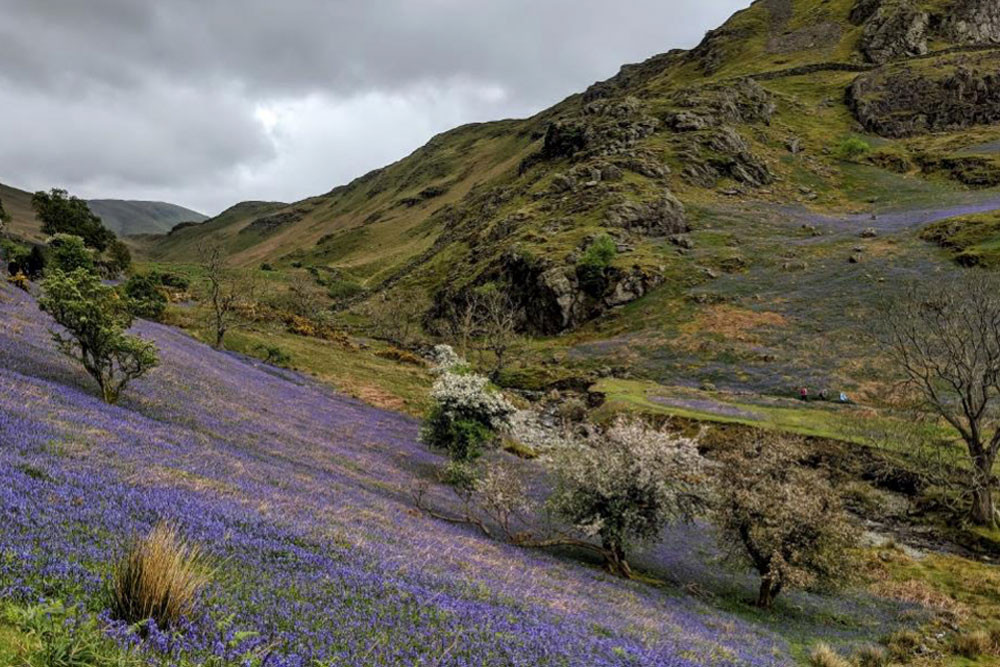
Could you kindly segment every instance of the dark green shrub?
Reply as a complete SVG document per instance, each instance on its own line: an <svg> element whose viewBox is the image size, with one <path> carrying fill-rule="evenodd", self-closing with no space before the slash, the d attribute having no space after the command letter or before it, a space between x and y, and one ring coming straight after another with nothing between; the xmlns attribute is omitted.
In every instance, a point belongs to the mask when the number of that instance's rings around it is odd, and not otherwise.
<svg viewBox="0 0 1000 667"><path fill-rule="evenodd" d="M487 443L491 442L495 437L494 431L487 425L475 419L469 418L456 418L447 410L439 405L432 409L427 418L422 433L423 440L429 447L445 451L453 461L466 462L475 460L481 456Z"/></svg>
<svg viewBox="0 0 1000 667"><path fill-rule="evenodd" d="M105 274L110 277L115 278L127 271L130 267L132 262L131 252L127 246L119 240L114 240L108 247L101 260L100 264Z"/></svg>
<svg viewBox="0 0 1000 667"><path fill-rule="evenodd" d="M272 272L274 271L274 267L269 263L264 262L260 266L260 270L264 272Z"/></svg>
<svg viewBox="0 0 1000 667"><path fill-rule="evenodd" d="M265 363L278 366L286 367L291 364L291 356L281 348L275 345L261 345L256 349L262 353Z"/></svg>
<svg viewBox="0 0 1000 667"><path fill-rule="evenodd" d="M354 296L363 291L362 285L349 280L332 280L327 286L328 295L331 299L338 300L346 299Z"/></svg>
<svg viewBox="0 0 1000 667"><path fill-rule="evenodd" d="M7 261L7 270L10 275L22 274L31 279L38 278L43 272L46 264L46 260L41 248L34 246L30 248L8 239L0 239L0 250Z"/></svg>
<svg viewBox="0 0 1000 667"><path fill-rule="evenodd" d="M154 271L149 274L151 278L157 282L162 286L178 290L187 290L190 286L190 280L184 276L173 272L164 272Z"/></svg>
<svg viewBox="0 0 1000 667"><path fill-rule="evenodd" d="M577 276L584 291L594 296L600 295L606 287L606 271L617 254L617 244L608 234L601 234L588 247L578 262L576 268Z"/></svg>
<svg viewBox="0 0 1000 667"><path fill-rule="evenodd" d="M845 160L856 160L868 154L871 150L870 144L865 140L858 137L851 137L841 141L837 147L836 153L839 158Z"/></svg>
<svg viewBox="0 0 1000 667"><path fill-rule="evenodd" d="M167 299L154 277L150 275L137 275L129 279L126 283L124 289L130 311L135 317L155 321L161 321L167 306Z"/></svg>

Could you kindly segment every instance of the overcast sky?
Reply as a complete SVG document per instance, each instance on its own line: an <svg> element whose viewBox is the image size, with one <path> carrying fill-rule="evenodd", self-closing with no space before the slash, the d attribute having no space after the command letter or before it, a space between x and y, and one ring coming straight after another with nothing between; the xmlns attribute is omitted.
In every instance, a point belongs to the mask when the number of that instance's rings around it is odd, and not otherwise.
<svg viewBox="0 0 1000 667"><path fill-rule="evenodd" d="M247 198L292 201L326 191L365 172L401 158L439 132L467 122L527 116L618 72L618 66L678 47L691 47L748 0L0 0L0 182L30 190L60 186L84 197L168 200L212 215Z"/></svg>

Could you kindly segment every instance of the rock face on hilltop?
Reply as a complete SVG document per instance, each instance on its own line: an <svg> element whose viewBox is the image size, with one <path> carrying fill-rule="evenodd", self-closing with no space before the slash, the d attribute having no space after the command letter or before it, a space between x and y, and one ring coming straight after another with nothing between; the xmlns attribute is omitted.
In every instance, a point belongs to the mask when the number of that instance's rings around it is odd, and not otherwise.
<svg viewBox="0 0 1000 667"><path fill-rule="evenodd" d="M927 54L929 40L936 39L957 45L994 44L1000 43L1000 4L993 0L954 0L936 13L929 11L917 0L857 0L849 16L851 23L864 26L859 49L869 63L882 64L902 58Z"/></svg>
<svg viewBox="0 0 1000 667"><path fill-rule="evenodd" d="M928 13L919 9L909 0L884 0L880 2L861 0L855 10L855 17L867 15L864 21L864 30L859 47L866 60L873 63L881 64L903 56L913 56L925 54L928 50L928 30L931 19Z"/></svg>
<svg viewBox="0 0 1000 667"><path fill-rule="evenodd" d="M976 43L980 44L989 43L1000 44L1000 4L993 0L958 0L952 6L948 14L941 20L941 32L951 41L962 43Z"/></svg>
<svg viewBox="0 0 1000 667"><path fill-rule="evenodd" d="M869 131L883 136L895 138L936 131L957 130L977 125L1000 123L1000 56L993 54L973 56L962 54L935 61L932 67L917 67L910 65L898 65L880 69L857 78L848 91L848 103L858 121Z"/></svg>

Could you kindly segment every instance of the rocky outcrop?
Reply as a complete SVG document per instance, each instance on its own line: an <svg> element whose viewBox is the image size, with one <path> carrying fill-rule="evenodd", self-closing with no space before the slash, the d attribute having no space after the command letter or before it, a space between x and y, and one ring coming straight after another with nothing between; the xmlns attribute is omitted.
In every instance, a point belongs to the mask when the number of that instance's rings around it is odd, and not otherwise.
<svg viewBox="0 0 1000 667"><path fill-rule="evenodd" d="M941 24L939 30L944 37L950 41L962 44L975 44L1000 43L1000 4L994 0L956 0L941 20Z"/></svg>
<svg viewBox="0 0 1000 667"><path fill-rule="evenodd" d="M252 233L268 234L278 229L302 220L307 212L297 209L290 211L285 211L271 215L258 218L241 230L239 234Z"/></svg>
<svg viewBox="0 0 1000 667"><path fill-rule="evenodd" d="M752 30L745 28L734 28L727 25L707 32L701 43L686 54L688 59L696 63L703 73L707 75L715 74L725 63L727 59L727 45L736 44L745 39L752 36Z"/></svg>
<svg viewBox="0 0 1000 667"><path fill-rule="evenodd" d="M838 23L830 21L806 26L800 29L771 36L768 40L766 49L768 53L777 54L795 53L815 49L828 49L837 45L843 34L843 27Z"/></svg>
<svg viewBox="0 0 1000 667"><path fill-rule="evenodd" d="M855 4L851 11L849 18L850 22L855 25L862 25L876 14L885 2L885 0L856 0Z"/></svg>
<svg viewBox="0 0 1000 667"><path fill-rule="evenodd" d="M934 39L960 46L988 44L1000 44L1000 4L993 0L953 0L941 10L929 12L916 0L856 0L850 15L850 22L864 27L859 47L867 62L883 64L896 59L923 55L928 52L928 39Z"/></svg>
<svg viewBox="0 0 1000 667"><path fill-rule="evenodd" d="M903 65L889 66L858 77L848 90L847 103L857 119L868 131L884 136L897 138L935 131L952 131L982 124L1000 123L1000 57L996 54L982 54L977 56L962 55L943 57L930 63L922 63L919 69Z"/></svg>
<svg viewBox="0 0 1000 667"><path fill-rule="evenodd" d="M598 99L583 105L576 116L561 119L550 124L545 134L542 149L536 154L528 158L521 166L522 174L539 161L569 158L579 160L630 154L639 142L653 134L660 125L660 121L646 112L645 105L635 97L626 97L622 99Z"/></svg>
<svg viewBox="0 0 1000 667"><path fill-rule="evenodd" d="M557 334L574 329L610 309L635 301L663 282L662 275L636 267L625 269L611 267L607 269L602 290L596 295L582 285L575 267L557 264L512 252L504 255L497 270L488 278L505 282L509 287L511 298L523 313L523 328L528 332L547 335ZM445 301L446 297L436 301Z"/></svg>
<svg viewBox="0 0 1000 667"><path fill-rule="evenodd" d="M681 156L685 163L683 175L690 183L703 187L714 187L720 178L728 178L751 187L760 187L774 182L774 176L763 159L753 153L745 139L733 128L725 126L718 129L700 134L682 150Z"/></svg>
<svg viewBox="0 0 1000 667"><path fill-rule="evenodd" d="M651 202L643 203L628 201L611 206L606 212L605 221L608 226L623 229L646 236L661 237L685 233L691 230L686 220L684 205L669 191L664 191L660 197Z"/></svg>
<svg viewBox="0 0 1000 667"><path fill-rule="evenodd" d="M915 160L925 174L940 174L974 189L985 188L992 188L1000 185L1000 166L993 159L982 156L936 156L920 155Z"/></svg>
<svg viewBox="0 0 1000 667"><path fill-rule="evenodd" d="M903 56L913 56L926 54L928 50L928 33L931 19L928 13L919 9L909 0L884 0L864 22L864 29L859 47L863 55L869 62L881 64ZM869 11L871 3L866 3L863 11Z"/></svg>
<svg viewBox="0 0 1000 667"><path fill-rule="evenodd" d="M773 98L757 81L747 78L725 84L690 88L675 95L673 99L674 109L663 116L664 123L676 132L686 132L697 131L729 124L753 124L758 123L769 124L776 108Z"/></svg>

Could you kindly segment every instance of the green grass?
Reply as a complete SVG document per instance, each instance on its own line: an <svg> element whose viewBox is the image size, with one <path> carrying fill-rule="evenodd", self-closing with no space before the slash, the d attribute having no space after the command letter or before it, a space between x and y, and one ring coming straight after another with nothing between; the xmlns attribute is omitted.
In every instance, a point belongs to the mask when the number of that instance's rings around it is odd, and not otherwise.
<svg viewBox="0 0 1000 667"><path fill-rule="evenodd" d="M606 395L607 401L601 410L607 413L625 411L677 417L698 421L751 426L810 436L857 442L858 436L847 427L845 418L854 408L847 406L814 407L819 403L804 403L800 406L778 406L736 401L716 393L680 388L669 388L646 381L604 379L595 384L592 390ZM702 401L717 405L719 409L684 407L684 401ZM734 414L738 412L758 414L759 418Z"/></svg>
<svg viewBox="0 0 1000 667"><path fill-rule="evenodd" d="M965 266L977 266L993 269L1000 267L1000 213L989 213L954 218L931 224L922 231L921 237L946 248L957 262Z"/></svg>
<svg viewBox="0 0 1000 667"><path fill-rule="evenodd" d="M288 356L287 367L310 375L344 393L373 405L415 415L423 415L430 406L429 393L432 378L427 368L383 358L377 355L390 347L381 342L360 340L332 341L291 334L275 324L231 331L225 336L226 349L263 360L267 355L267 347L275 347ZM188 311L180 314L173 310L172 319L197 338L207 342L210 338L209 333L201 327L201 320Z"/></svg>
<svg viewBox="0 0 1000 667"><path fill-rule="evenodd" d="M21 667L141 667L147 663L133 652L121 648L105 634L94 617L81 608L68 609L60 602L28 606L0 604L0 664Z"/></svg>

